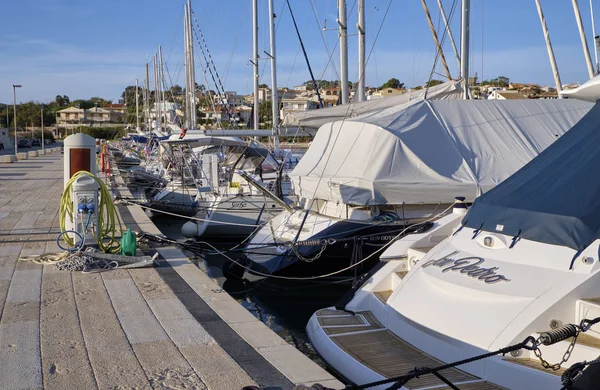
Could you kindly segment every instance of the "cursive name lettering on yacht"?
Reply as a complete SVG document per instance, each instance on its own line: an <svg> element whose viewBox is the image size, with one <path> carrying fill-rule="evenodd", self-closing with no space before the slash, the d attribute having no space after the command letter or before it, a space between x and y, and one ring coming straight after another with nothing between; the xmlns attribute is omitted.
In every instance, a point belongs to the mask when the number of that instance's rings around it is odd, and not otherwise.
<svg viewBox="0 0 600 390"><path fill-rule="evenodd" d="M484 282L488 284L492 284L504 281L507 282L511 281L503 275L497 273L498 267L485 268L480 266L485 263L485 259L478 257L467 257L458 259L454 259L449 256L455 255L459 251L455 251L439 259L433 259L428 261L422 265L422 269L431 266L442 268L442 273L451 272L449 271L459 272L468 276Z"/></svg>

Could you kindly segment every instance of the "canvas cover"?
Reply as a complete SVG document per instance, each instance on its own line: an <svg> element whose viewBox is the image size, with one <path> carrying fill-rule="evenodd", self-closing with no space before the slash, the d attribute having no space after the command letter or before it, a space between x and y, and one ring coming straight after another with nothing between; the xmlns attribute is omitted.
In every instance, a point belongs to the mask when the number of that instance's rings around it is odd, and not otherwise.
<svg viewBox="0 0 600 390"><path fill-rule="evenodd" d="M535 241L564 246L577 250L582 250L591 244L595 239L600 238L600 182L597 178L600 165L600 103L597 104L566 134L555 143L496 188L478 199L472 207L463 221L466 226L493 232L498 232Z"/></svg>
<svg viewBox="0 0 600 390"><path fill-rule="evenodd" d="M281 126L286 127L291 127L298 126L304 128L312 128L317 129L327 123L353 117L415 101L423 100L426 96L428 100L449 99L462 99L462 89L459 81L450 80L450 81L432 87L427 91L423 90L415 90L399 95L356 103L345 104L321 109L315 109L302 112L294 112L286 114L282 119Z"/></svg>
<svg viewBox="0 0 600 390"><path fill-rule="evenodd" d="M316 198L353 205L412 204L450 202L457 196L464 196L471 201L510 176L560 137L590 110L592 103L573 100L448 100L420 101L395 107L347 120L326 124L320 128L310 147L290 176L298 196L309 199Z"/></svg>

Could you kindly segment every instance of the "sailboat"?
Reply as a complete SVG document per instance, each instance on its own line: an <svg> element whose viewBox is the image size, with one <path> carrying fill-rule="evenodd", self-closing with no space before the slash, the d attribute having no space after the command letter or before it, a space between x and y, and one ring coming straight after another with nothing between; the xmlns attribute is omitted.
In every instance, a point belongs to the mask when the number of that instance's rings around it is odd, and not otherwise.
<svg viewBox="0 0 600 390"><path fill-rule="evenodd" d="M318 311L310 319L307 329L312 344L331 366L354 383L363 384L404 374L416 366L435 367L497 350L529 340L528 348L517 349L506 355L499 354L439 372L444 378L458 388L558 389L573 379L600 355L600 328L593 320L600 321L600 261L600 204L597 199L600 188L596 173L600 160L597 144L600 139L600 103L595 103L592 109L565 134L516 173L477 199L467 213L454 213L437 223L431 234L400 240L404 255L398 252L336 306ZM598 101L600 97L600 77L596 77L576 90L565 93L572 97ZM435 388L447 385L438 377L427 375L408 382L403 388ZM571 370L568 375L561 377L567 368Z"/></svg>

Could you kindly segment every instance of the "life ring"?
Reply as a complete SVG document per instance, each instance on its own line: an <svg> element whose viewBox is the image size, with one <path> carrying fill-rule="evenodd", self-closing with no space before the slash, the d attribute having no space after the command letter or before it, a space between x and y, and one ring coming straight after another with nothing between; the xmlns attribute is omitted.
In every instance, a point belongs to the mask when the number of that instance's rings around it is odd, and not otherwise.
<svg viewBox="0 0 600 390"><path fill-rule="evenodd" d="M187 130L188 129L182 128L182 130L179 136L179 139L183 139L185 137Z"/></svg>

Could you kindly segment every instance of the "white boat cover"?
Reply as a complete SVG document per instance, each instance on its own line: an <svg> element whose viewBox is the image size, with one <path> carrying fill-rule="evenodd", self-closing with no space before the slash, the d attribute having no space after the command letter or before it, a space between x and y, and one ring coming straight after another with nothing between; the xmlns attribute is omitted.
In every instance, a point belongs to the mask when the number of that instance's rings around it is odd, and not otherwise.
<svg viewBox="0 0 600 390"><path fill-rule="evenodd" d="M468 202L506 179L555 141L583 117L593 105L587 102L572 100L525 100L425 100L390 108L349 120L339 121L321 126L312 144L290 176L297 195L307 199L317 198L352 205L411 204L432 204L453 202L455 196L465 196Z"/></svg>
<svg viewBox="0 0 600 390"><path fill-rule="evenodd" d="M371 112L393 107L413 101L423 100L426 96L429 100L453 99L455 100L462 99L462 89L459 81L450 80L450 81L431 87L427 92L423 89L410 91L403 94L379 99L370 100L358 103L353 103L320 109L288 113L282 118L281 127L287 127L299 126L303 128L318 128L327 123L357 116Z"/></svg>

